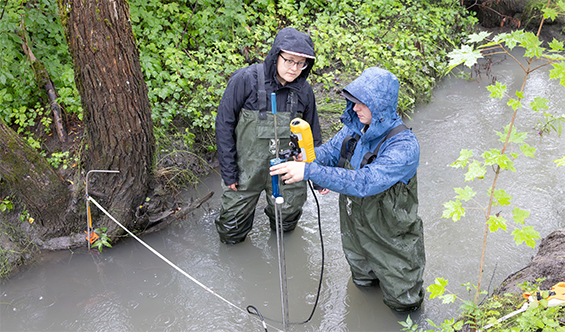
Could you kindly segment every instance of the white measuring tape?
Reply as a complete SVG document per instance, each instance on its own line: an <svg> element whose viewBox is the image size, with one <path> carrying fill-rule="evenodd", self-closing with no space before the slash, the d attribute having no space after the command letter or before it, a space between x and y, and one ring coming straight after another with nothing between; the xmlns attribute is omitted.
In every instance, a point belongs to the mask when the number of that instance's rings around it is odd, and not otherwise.
<svg viewBox="0 0 565 332"><path fill-rule="evenodd" d="M229 305L247 314L249 314L248 312L227 300L197 280L186 272L181 269L157 251L137 237L137 236L132 233L120 223L112 216L97 202L88 195L86 199L94 204L107 216L131 236L139 242L149 250L168 264L182 274L210 293L212 294ZM263 321L261 321L266 331L268 326L277 330L282 332L283 331L271 325L267 324Z"/></svg>

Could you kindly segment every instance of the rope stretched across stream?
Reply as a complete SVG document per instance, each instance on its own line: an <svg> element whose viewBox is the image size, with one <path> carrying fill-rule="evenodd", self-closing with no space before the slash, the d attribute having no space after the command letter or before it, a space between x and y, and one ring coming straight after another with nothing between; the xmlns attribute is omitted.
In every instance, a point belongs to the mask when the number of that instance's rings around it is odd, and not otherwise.
<svg viewBox="0 0 565 332"><path fill-rule="evenodd" d="M112 216L96 201L91 197L87 195L87 200L94 204L107 216L131 236L153 253L164 261L176 270L191 280L201 287L221 300L231 306L248 315L250 312L243 309L232 303L218 294L208 287L200 282L196 279L173 263L157 251L143 241L131 232L119 222ZM283 331L275 327L266 323L264 320L261 320L266 332L267 330L267 325L279 331ZM261 319L263 317L259 316Z"/></svg>

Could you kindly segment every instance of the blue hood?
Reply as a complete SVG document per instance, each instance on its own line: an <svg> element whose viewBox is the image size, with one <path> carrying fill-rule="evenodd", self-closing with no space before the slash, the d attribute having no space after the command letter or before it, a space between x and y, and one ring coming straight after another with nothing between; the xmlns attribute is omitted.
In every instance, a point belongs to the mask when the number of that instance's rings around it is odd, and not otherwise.
<svg viewBox="0 0 565 332"><path fill-rule="evenodd" d="M316 158L314 162L305 165L304 179L309 179L322 187L347 195L362 197L372 196L382 192L400 182L407 184L416 173L419 163L419 155L420 151L417 139L411 130L405 130L388 139L382 144L375 160L361 168L363 157L368 153L373 153L379 144L392 129L404 123L397 113L397 102L399 87L399 81L391 72L375 67L364 70L361 76L345 87L346 91L369 108L372 116L370 126L363 135L361 131L365 125L361 123L357 114L353 111L354 103L348 100L344 113L341 117L344 127L332 138L326 143L319 147L315 148ZM340 158L343 141L348 136L353 137L357 134L361 136L350 159L353 170L336 167Z"/></svg>
<svg viewBox="0 0 565 332"><path fill-rule="evenodd" d="M375 141L380 142L392 128L393 128L403 123L397 112L397 103L399 88L399 82L396 76L390 72L377 67L373 67L365 70L361 76L348 85L344 89L364 104L370 109L372 117L370 126L366 133L362 136L361 141L366 142ZM355 104L348 99L346 109L340 119L344 125L349 127L358 134L361 134L361 130L363 126L353 108Z"/></svg>

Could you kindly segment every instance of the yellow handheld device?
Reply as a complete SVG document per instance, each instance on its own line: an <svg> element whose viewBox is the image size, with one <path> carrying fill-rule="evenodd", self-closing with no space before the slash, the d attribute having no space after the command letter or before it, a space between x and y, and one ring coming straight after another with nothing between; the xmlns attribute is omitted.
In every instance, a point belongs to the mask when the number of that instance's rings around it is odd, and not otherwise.
<svg viewBox="0 0 565 332"><path fill-rule="evenodd" d="M296 118L291 121L290 126L291 131L296 137L297 142L298 146L295 148L299 148L302 154L302 158L304 162L311 163L316 157L315 155L313 138L310 126L306 121L300 118Z"/></svg>

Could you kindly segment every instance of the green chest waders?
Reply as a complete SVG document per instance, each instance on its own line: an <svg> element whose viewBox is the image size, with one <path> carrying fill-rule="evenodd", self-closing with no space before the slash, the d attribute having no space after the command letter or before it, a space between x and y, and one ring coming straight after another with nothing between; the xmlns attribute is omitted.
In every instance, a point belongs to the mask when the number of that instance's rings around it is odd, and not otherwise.
<svg viewBox="0 0 565 332"><path fill-rule="evenodd" d="M378 280L383 292L383 301L390 307L400 311L409 310L419 307L423 300L424 294L422 286L425 263L425 253L422 221L418 214L417 178L416 174L407 185L400 182L383 192L376 195L362 198L353 196L340 195L339 200L341 236L343 249L355 283L361 286L367 286ZM343 162L343 167L347 169L354 169L346 158Z"/></svg>
<svg viewBox="0 0 565 332"><path fill-rule="evenodd" d="M235 131L237 156L238 176L238 182L237 191L233 191L222 184L223 191L220 214L216 220L216 227L222 242L230 244L234 244L243 241L252 228L255 211L261 192L265 191L268 204L264 211L270 219L271 229L276 230L274 203L272 196L272 184L269 172L270 160L276 157L275 145L274 118L273 114L266 112L266 94L264 89L257 92L260 103L260 110L241 110ZM307 197L305 181L281 186L280 191L284 199L282 207L282 222L284 231L289 231L295 228L302 213L302 207ZM280 148L288 146L290 139L290 121L297 116L296 107L297 103L295 94L290 91L287 103L287 112L277 112L277 134ZM262 64L258 66L259 87L264 87L263 68Z"/></svg>

